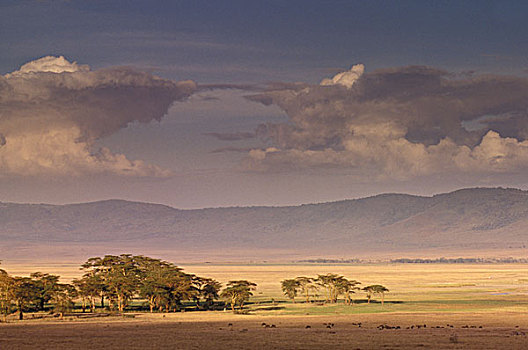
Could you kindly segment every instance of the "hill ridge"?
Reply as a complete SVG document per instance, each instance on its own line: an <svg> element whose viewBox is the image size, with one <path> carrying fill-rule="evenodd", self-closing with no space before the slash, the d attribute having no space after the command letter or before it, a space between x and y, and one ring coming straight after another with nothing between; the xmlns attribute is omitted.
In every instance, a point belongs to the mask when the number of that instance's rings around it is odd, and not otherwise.
<svg viewBox="0 0 528 350"><path fill-rule="evenodd" d="M436 249L471 249L475 250L506 249L528 245L528 192L519 189L491 188L469 188L431 196L421 196L399 193L383 194L357 199L292 206L278 206L230 207L195 209L178 209L161 204L111 199L92 202L60 205L0 203L0 238L5 246L22 245L101 245L113 250L124 245L143 247L147 250L155 247L185 252L211 250L232 251L236 250L249 251L280 250L294 254L301 252L323 253L328 252L379 252Z"/></svg>

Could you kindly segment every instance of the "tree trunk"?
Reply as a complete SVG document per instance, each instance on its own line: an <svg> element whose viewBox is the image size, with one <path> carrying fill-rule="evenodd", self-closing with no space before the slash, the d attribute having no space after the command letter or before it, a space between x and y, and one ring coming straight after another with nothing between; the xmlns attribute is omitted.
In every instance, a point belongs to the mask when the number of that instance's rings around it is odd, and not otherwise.
<svg viewBox="0 0 528 350"><path fill-rule="evenodd" d="M118 309L121 313L123 310L123 303L122 296L118 294Z"/></svg>
<svg viewBox="0 0 528 350"><path fill-rule="evenodd" d="M104 295L101 295L101 307L103 310L105 306L104 303Z"/></svg>

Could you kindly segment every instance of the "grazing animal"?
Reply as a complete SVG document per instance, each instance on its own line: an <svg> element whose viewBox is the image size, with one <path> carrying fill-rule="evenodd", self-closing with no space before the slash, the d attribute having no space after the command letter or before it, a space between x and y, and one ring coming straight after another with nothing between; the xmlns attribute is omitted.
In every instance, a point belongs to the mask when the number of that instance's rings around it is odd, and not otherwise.
<svg viewBox="0 0 528 350"><path fill-rule="evenodd" d="M306 325L305 327L306 329L310 329L312 327L310 325Z"/></svg>

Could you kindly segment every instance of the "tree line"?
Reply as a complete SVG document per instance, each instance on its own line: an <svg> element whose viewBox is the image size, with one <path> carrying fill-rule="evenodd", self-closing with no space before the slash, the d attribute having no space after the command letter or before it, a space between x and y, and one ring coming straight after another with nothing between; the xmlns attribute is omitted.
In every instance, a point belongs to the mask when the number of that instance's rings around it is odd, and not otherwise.
<svg viewBox="0 0 528 350"><path fill-rule="evenodd" d="M51 304L54 311L61 315L73 309L75 300L79 301L83 312L88 311L95 312L96 307L123 312L134 298L145 300L150 311L179 311L183 305L183 301L193 302L198 309L209 310L215 306L215 301L222 297L234 312L236 304L242 307L252 294L257 284L245 280L229 281L223 291L221 283L213 279L186 273L179 267L170 262L139 255L122 254L118 256L112 255L90 258L81 267L84 273L81 278L73 280L71 284L59 282L59 276L45 273L36 272L27 277L10 276L6 271L0 269L0 310L4 319L13 312L18 312L19 319L23 319L23 312L28 311L44 311L47 304Z"/></svg>
<svg viewBox="0 0 528 350"><path fill-rule="evenodd" d="M213 279L186 273L179 267L169 262L141 255L122 254L89 258L81 267L83 274L81 278L75 279L70 283L61 283L58 275L36 272L27 277L12 276L0 268L0 312L5 320L10 313L17 312L19 319L23 319L24 312L52 310L62 317L64 313L71 311L77 302L83 312L95 312L97 308L123 312L134 300L143 302L143 306L148 308L150 312L174 312L182 310L186 306L192 305L199 310L207 310L230 307L233 312L237 306L241 309L253 294L257 284L246 280L230 280L223 289L221 283ZM313 277L300 277L281 281L282 291L294 302L297 295L303 295L307 302L316 299L318 290L325 290L326 302L336 303L339 297L343 295L347 304L353 303L352 294L359 290L360 282L335 274L326 274ZM388 289L380 285L370 285L361 289L367 293L369 303L373 294L379 294L383 297Z"/></svg>
<svg viewBox="0 0 528 350"><path fill-rule="evenodd" d="M381 303L384 304L384 297L385 293L390 291L385 286L377 284L370 285L360 288L361 282L354 280L350 280L338 274L329 273L324 275L319 274L317 277L308 277L302 276L291 279L286 279L281 281L282 292L295 303L295 298L301 294L307 303L316 300L318 296L317 292L323 289L326 303L337 303L339 297L344 295L345 304L349 305L353 304L352 294L361 290L365 292L367 297L367 303L370 303L373 295L377 294L381 296Z"/></svg>

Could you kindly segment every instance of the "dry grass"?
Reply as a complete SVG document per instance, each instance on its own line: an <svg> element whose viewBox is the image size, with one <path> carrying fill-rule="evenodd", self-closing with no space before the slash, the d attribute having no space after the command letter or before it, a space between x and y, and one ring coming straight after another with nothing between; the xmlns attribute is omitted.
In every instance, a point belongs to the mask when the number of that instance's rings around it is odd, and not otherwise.
<svg viewBox="0 0 528 350"><path fill-rule="evenodd" d="M30 320L0 324L0 349L56 348L161 349L361 349L525 349L528 342L528 318L528 266L519 264L503 265L416 265L412 264L362 265L286 265L238 266L205 264L183 266L186 272L217 279L224 283L233 279L248 279L259 284L248 315L235 315L228 312L195 312L164 314L139 314L133 319L118 317L81 320L71 318L60 322L56 320ZM336 305L297 304L285 303L280 290L280 280L303 275L313 276L330 272L338 273L366 284L381 283L390 289L383 307L378 303L368 305L362 302L364 294L357 294L356 306ZM48 265L49 270L34 267L27 272L41 270L68 276L78 273L77 267L63 266L60 271ZM400 329L376 329L381 324L400 327ZM426 324L427 328L405 329L418 324ZM263 328L262 322L276 325L276 328ZM335 327L327 328L324 323L334 323ZM362 322L361 329L352 323ZM16 273L4 265L9 273ZM275 298L275 306L269 302Z"/></svg>

